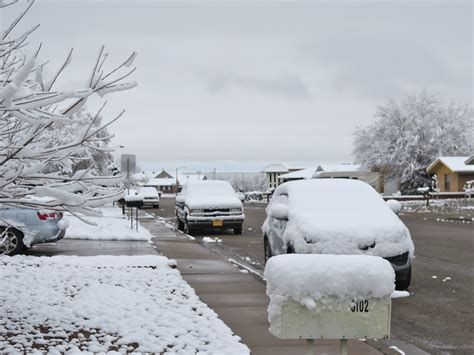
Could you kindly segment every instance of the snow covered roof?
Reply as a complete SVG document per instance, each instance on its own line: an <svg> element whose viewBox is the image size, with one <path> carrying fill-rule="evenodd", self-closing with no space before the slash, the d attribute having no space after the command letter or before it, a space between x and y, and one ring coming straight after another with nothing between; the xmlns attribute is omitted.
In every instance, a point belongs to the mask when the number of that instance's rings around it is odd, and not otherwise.
<svg viewBox="0 0 474 355"><path fill-rule="evenodd" d="M330 173L353 172L357 172L361 171L361 166L358 164L342 163L344 164L325 164L319 165L313 175L314 178L320 177L321 173Z"/></svg>
<svg viewBox="0 0 474 355"><path fill-rule="evenodd" d="M465 156L442 156L437 159L426 169L429 174L433 170L438 163L442 163L447 167L453 172L460 173L474 173L474 166L471 161L473 157Z"/></svg>
<svg viewBox="0 0 474 355"><path fill-rule="evenodd" d="M286 165L281 163L276 163L278 164L271 164L266 166L261 172L266 173L286 173L290 171L290 170Z"/></svg>
<svg viewBox="0 0 474 355"><path fill-rule="evenodd" d="M319 171L330 172L351 172L360 171L361 167L359 164L344 163L342 164L323 164L318 166L316 170L316 171L321 172Z"/></svg>
<svg viewBox="0 0 474 355"><path fill-rule="evenodd" d="M282 180L284 179L286 180L299 179L311 179L317 168L313 167L308 167L310 168L306 168L288 173L286 174L281 175L277 178Z"/></svg>
<svg viewBox="0 0 474 355"><path fill-rule="evenodd" d="M142 185L146 186L170 186L175 185L176 182L174 178L152 178L154 179L150 179L145 183Z"/></svg>

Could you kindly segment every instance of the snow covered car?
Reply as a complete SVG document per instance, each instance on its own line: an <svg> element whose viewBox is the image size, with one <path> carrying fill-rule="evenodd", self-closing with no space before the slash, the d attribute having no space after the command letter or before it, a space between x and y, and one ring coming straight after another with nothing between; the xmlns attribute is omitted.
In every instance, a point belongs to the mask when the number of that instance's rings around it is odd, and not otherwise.
<svg viewBox="0 0 474 355"><path fill-rule="evenodd" d="M136 193L138 195L142 197L143 199L143 207L148 207L159 208L160 198L160 196L156 188L152 187L140 187Z"/></svg>
<svg viewBox="0 0 474 355"><path fill-rule="evenodd" d="M179 229L189 233L198 228L208 228L233 229L235 234L242 234L242 227L245 217L242 204L236 195L230 183L223 181L211 181L207 180L187 184L176 198L176 213Z"/></svg>
<svg viewBox="0 0 474 355"><path fill-rule="evenodd" d="M263 225L265 261L274 255L290 253L325 254L370 255L382 257L390 262L396 273L396 289L407 289L411 281L411 267L414 254L414 246L408 229L398 217L371 186L361 181L345 179L315 179L289 182L281 185L275 190L273 197L266 210L267 217Z"/></svg>
<svg viewBox="0 0 474 355"><path fill-rule="evenodd" d="M40 243L54 242L64 237L68 226L68 221L62 218L63 216L61 212L42 211L33 209L15 208L4 208L0 210L0 255L13 255L21 253L24 249Z"/></svg>

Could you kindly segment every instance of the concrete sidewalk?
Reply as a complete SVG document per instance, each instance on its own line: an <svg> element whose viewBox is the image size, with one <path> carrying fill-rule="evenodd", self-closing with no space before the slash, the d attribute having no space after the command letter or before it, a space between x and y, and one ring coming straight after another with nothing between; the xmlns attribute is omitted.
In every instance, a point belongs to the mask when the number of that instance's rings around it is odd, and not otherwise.
<svg viewBox="0 0 474 355"><path fill-rule="evenodd" d="M180 232L173 229L165 223L155 219L144 218L139 221L155 236L153 243L159 252L168 257L176 260L179 269L184 279L194 288L201 299L217 312L219 316L242 340L251 350L253 355L306 354L306 344L304 340L280 340L268 333L267 308L269 300L265 292L265 284L248 273L244 273L221 257L215 254ZM359 355L383 354L363 341L349 341L349 355ZM315 354L339 354L339 341L315 341Z"/></svg>

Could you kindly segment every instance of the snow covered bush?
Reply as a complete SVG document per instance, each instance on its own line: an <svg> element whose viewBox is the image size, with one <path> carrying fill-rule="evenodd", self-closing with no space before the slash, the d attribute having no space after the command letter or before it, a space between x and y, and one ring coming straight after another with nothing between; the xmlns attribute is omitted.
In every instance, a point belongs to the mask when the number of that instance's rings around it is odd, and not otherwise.
<svg viewBox="0 0 474 355"><path fill-rule="evenodd" d="M438 157L444 155L470 155L474 149L474 111L470 105L454 103L445 104L438 96L424 92L418 95L409 96L399 102L391 101L379 107L375 115L376 122L365 128L360 128L355 132L354 153L357 161L369 169L383 172L387 176L401 177L402 193L412 193L416 187L431 183L425 172L426 167Z"/></svg>
<svg viewBox="0 0 474 355"><path fill-rule="evenodd" d="M51 77L44 75L46 64L39 62L38 56L41 45L29 56L25 55L28 37L38 26L32 28L18 35L14 34L16 28L33 4L29 1L0 36L0 205L55 209L90 214L98 213L95 208L117 197L121 192L122 176L101 176L97 173L103 173L104 167L92 162L106 159L111 150L106 146L111 137L107 131L107 127L123 115L123 111L105 124L101 122L103 106L94 114L87 113L84 108L89 97L96 94L102 97L107 94L132 88L137 84L133 81L127 82L126 79L136 70L132 66L136 53L134 52L119 65L110 69L105 68L108 55L102 46L99 52L88 77L86 86L65 91L56 89L55 85L72 60L72 48L64 61ZM11 1L0 2L0 9L11 5L24 7Z"/></svg>

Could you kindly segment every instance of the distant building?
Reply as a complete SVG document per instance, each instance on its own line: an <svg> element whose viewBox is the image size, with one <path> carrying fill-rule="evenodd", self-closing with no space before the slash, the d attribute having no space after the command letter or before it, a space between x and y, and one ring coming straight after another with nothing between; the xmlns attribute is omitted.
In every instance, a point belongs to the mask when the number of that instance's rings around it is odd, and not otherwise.
<svg viewBox="0 0 474 355"><path fill-rule="evenodd" d="M437 158L432 164L430 164L426 170L428 174L432 175L437 174L438 186L441 192L462 192L467 181L474 180L474 156L445 156Z"/></svg>
<svg viewBox="0 0 474 355"><path fill-rule="evenodd" d="M154 177L156 178L173 178L173 176L169 173L163 169L162 170L159 174Z"/></svg>
<svg viewBox="0 0 474 355"><path fill-rule="evenodd" d="M365 170L358 164L348 164L325 164L319 165L316 169L315 173L313 174L313 178L342 178L360 180L365 182L371 185L377 192L382 192L382 187L380 183L380 176L378 172L374 172Z"/></svg>
<svg viewBox="0 0 474 355"><path fill-rule="evenodd" d="M151 187L155 187L159 191L163 193L175 193L181 191L182 187L191 182L195 182L205 180L207 179L206 175L199 173L186 173L178 174L178 186L176 183L176 178L165 170L163 170L158 174L147 172L143 172L135 174L134 176L138 181L141 186Z"/></svg>
<svg viewBox="0 0 474 355"><path fill-rule="evenodd" d="M280 180L279 177L284 174L295 171L301 170L302 168L289 167L282 163L271 164L267 166L260 172L265 173L265 183L266 189L273 189L280 185L283 181Z"/></svg>
<svg viewBox="0 0 474 355"><path fill-rule="evenodd" d="M279 163L277 164L271 164L267 166L262 170L266 175L266 184L267 188L274 188L285 182L299 180L318 178L343 178L360 180L366 182L372 186L381 193L380 178L379 173L363 170L359 164L322 164L317 166L302 168L290 168L284 164Z"/></svg>
<svg viewBox="0 0 474 355"><path fill-rule="evenodd" d="M310 168L305 168L284 174L279 175L278 178L280 182L281 183L290 181L308 179L312 179L316 171L316 167L308 167Z"/></svg>

